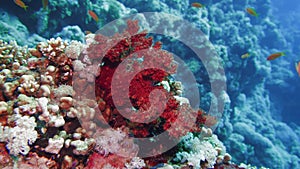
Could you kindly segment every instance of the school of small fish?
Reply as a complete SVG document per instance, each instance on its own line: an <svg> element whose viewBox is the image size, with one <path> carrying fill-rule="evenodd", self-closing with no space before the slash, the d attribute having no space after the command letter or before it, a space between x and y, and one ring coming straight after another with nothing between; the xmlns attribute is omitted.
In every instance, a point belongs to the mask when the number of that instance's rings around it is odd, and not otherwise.
<svg viewBox="0 0 300 169"><path fill-rule="evenodd" d="M273 53L269 55L266 59L269 61L271 61L283 56L285 56L285 52L275 52L277 53ZM252 16L256 17L260 16L259 15L255 9L251 7L247 7L245 10L246 12ZM192 8L193 7L200 8L204 7L204 5L198 2L193 2L195 3L191 3ZM295 62L295 67L297 72L300 78L300 62L299 60L296 64ZM241 59L245 59L250 57L252 55L248 52L246 53L242 55L241 54Z"/></svg>
<svg viewBox="0 0 300 169"><path fill-rule="evenodd" d="M280 57L285 55L285 53L283 52L275 52L277 53L270 54L267 58L268 61L274 60ZM99 18L97 14L93 11L92 10L88 10L88 14L94 21L98 23L99 22ZM250 7L247 7L246 10L247 13L253 16L258 17L259 15L254 8ZM28 7L22 0L14 0L14 3L25 10L26 11ZM191 6L197 8L201 8L205 7L205 5L198 2L195 2L191 3ZM49 1L47 0L42 0L42 5L44 10L47 10ZM296 64L296 70L300 78L300 62L299 60ZM251 56L248 52L241 56L242 59L245 59ZM92 33L89 31L85 31L86 34Z"/></svg>

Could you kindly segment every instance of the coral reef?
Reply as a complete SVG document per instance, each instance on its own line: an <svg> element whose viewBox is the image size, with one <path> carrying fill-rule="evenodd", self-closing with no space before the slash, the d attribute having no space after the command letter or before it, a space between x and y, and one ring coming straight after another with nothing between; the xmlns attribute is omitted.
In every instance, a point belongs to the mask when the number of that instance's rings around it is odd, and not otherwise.
<svg viewBox="0 0 300 169"><path fill-rule="evenodd" d="M55 35L68 38L65 40L83 40L82 36L80 31L79 33L76 27L80 27L81 30L88 31L97 31L98 28L111 21L118 18L130 15L130 14L137 13L136 9L127 8L121 3L115 0L108 1L98 0L94 1L90 0L79 1L81 0L61 0L63 1L48 0L48 4L45 10L40 2L28 1L25 4L29 7L26 16L23 12L19 7L15 5L13 1L10 1L3 5L3 8L19 18L22 23L19 29L24 28L24 31L15 31L15 36L14 38L11 33L10 39L16 39L18 43L24 45L23 43L27 40L22 36L23 40L16 38L17 34L28 34L28 31L26 29L48 39L56 36ZM101 15L99 22L97 24L88 14L88 10L92 10L96 13ZM9 29L10 27L3 26L3 33L7 32L5 30ZM70 30L74 33L78 32L78 35L74 34L70 37L66 35L71 35ZM2 25L7 25L9 22L9 20L5 20ZM70 26L73 26L72 30ZM15 28L11 29L15 30ZM19 22L18 20L15 21ZM61 32L58 34L56 33Z"/></svg>
<svg viewBox="0 0 300 169"><path fill-rule="evenodd" d="M25 45L26 38L30 35L29 34L27 27L20 22L17 18L17 17L9 15L10 14L2 10L0 10L1 14L0 23L0 34L2 38L1 39L5 41L16 40L21 45Z"/></svg>
<svg viewBox="0 0 300 169"><path fill-rule="evenodd" d="M296 78L296 72L292 72L290 66L293 61L292 57L287 58L274 64L267 62L264 56L266 56L273 51L287 49L291 48L283 36L278 24L271 15L271 4L270 0L261 5L257 2L252 1L240 2L222 0L220 1L205 1L206 8L197 9L189 8L187 1L175 2L183 12L173 11L171 13L180 15L192 22L204 32L214 44L224 63L226 73L229 97L231 101L226 109L220 122L216 133L226 146L229 153L231 153L233 161L251 163L255 165L260 166L283 168L298 168L300 161L296 159L300 157L294 151L290 151L291 147L299 147L299 143L294 142L288 145L287 141L291 138L299 140L292 128L278 120L291 117L284 111L285 115L280 115L284 109L288 109L289 113L295 111L295 99L291 99L279 92L283 90L290 93L289 96L295 96L292 98L298 98L293 93L300 89ZM151 6L152 10L170 13L170 9L177 5L170 7L166 4L172 2L158 1L151 1L144 5L136 6L139 2L121 1L125 4L140 11L147 11L147 5ZM182 46L173 43L166 47L168 50L179 51L178 53L184 53L189 57L184 60L190 60L190 64L193 70L197 73L204 69L201 65L196 69L193 67L195 60ZM254 7L260 12L260 17L253 18L245 12L245 8L250 5ZM279 126L285 126L285 130L288 131L285 138L280 137L275 133L280 133ZM252 58L245 60L241 59L240 56L247 52L251 53ZM207 104L209 97L203 97L201 105ZM207 93L208 89L204 85L201 89L201 93ZM161 21L160 16L154 16L152 20ZM205 84L205 80L197 79L201 85ZM291 100L285 106L286 100ZM298 116L294 113L293 117ZM294 84L292 88L290 84Z"/></svg>
<svg viewBox="0 0 300 169"><path fill-rule="evenodd" d="M18 44L23 46L24 45L33 46L37 44L37 43L46 40L43 38L39 35L35 33L31 34L28 29L27 26L24 25L22 21L21 21L15 16L11 15L11 13L6 11L2 9L0 9L1 16L0 19L0 30L1 40L8 42L12 40L16 41Z"/></svg>
<svg viewBox="0 0 300 169"><path fill-rule="evenodd" d="M17 165L26 168L36 168L40 166L47 168L56 167L68 168L88 166L93 169L98 163L104 168L124 167L143 166L142 162L136 159L123 159L114 154L117 150L110 147L101 147L100 145L123 143L116 138L115 142L103 142L99 139L91 140L97 135L107 139L108 130L95 130L107 121L118 131L109 131L127 139L125 143L131 146L134 155L136 151L134 143L126 136L146 137L155 135L169 128L180 111L198 113L198 127L207 119L203 115L205 111L192 110L187 99L182 96L184 86L186 91L191 90L189 85L180 85L167 74L153 69L144 71L130 83L129 95L135 109L119 109L131 114L149 108L149 100L154 89L164 90L168 95L161 94L157 100L166 97L170 98L167 109L151 127L129 122L116 111L116 106L127 105L122 103L124 95L112 92L110 86L111 80L122 81L115 87L124 93L127 77L113 78L110 74L127 59L131 60L132 71L139 69L139 63L144 59L139 55L132 57L124 57L140 50L149 48L170 50L184 59L193 73L202 75L197 78L199 91L202 95L200 105L203 110L209 110L210 101L216 99L211 92L208 76L203 63L194 57L193 53L181 44L166 37L157 37L149 38L145 32L139 33L132 22L128 33L113 37L114 42L109 42L107 37L96 34L88 34L84 40L83 31L94 31L114 19L138 12L158 11L179 16L191 22L205 34L214 45L225 66L228 90L221 95L226 101L225 110L215 133L225 145L233 163L250 163L254 166L264 166L272 168L300 168L299 122L297 119L299 82L291 68L291 62L295 62L295 57L286 57L280 61L266 62L265 55L280 50L290 50L287 55L292 55L300 50L297 44L300 35L274 19L270 0L264 2L251 0L243 1L222 0L214 1L208 0L202 1L204 8L192 8L188 0L109 1L97 0L68 0L58 1L50 0L46 11L42 7L41 2L28 1L24 0L29 7L26 13L11 1L3 4L0 19L0 33L2 41L0 43L0 114L1 132L26 132L32 135L30 144L18 142L25 137L10 138L1 134L0 150L1 154L0 167ZM193 162L193 157L199 158L205 156L204 152L199 150L201 144L208 146L214 155L215 144L205 141L198 141L198 136L194 134L190 140L185 140L181 148L192 142L199 144L198 148L185 150L176 155L181 158L185 157L196 166L200 166L200 161ZM162 23L172 25L177 29L165 30L179 37L182 28L176 21L164 14L153 15L150 22L140 19L142 28L160 28ZM172 71L179 70L173 67L173 57L166 53L159 51L153 57L164 57L166 62L147 63L149 67L153 64L162 65ZM23 131L18 130L17 118L30 118L37 134L36 139L34 130L24 127ZM158 109L152 109L148 116L136 116L136 120L151 120ZM254 7L260 15L256 18L246 13L245 7ZM99 15L99 22L95 22L88 14L87 10L94 10ZM92 84L97 76L97 101L90 98L94 91ZM100 57L105 61L102 67L103 71L99 71L99 66L93 62ZM171 138L176 138L184 134L175 130L169 132ZM115 106L110 96L116 94L119 99ZM241 60L241 55L248 52L251 57ZM218 162L225 154L224 149L219 157L214 156ZM100 151L91 153L89 149L95 146ZM288 28L288 33L283 34L280 28ZM116 46L108 51L109 46L117 42ZM186 34L196 40L199 36ZM129 125L129 129L122 129L122 125ZM31 160L22 158L25 153ZM98 108L105 115L100 117ZM162 41L164 45L158 42L153 44L157 39ZM209 166L215 160L207 160ZM145 165L149 166L151 162L145 160ZM244 168L255 168L248 165L243 165ZM79 93L87 99L77 97ZM293 18L297 22L297 16L284 18ZM34 48L19 47L26 45ZM157 86L151 86L153 80ZM198 132L204 128L196 128ZM16 40L19 45L10 40ZM109 51L108 55L101 54ZM58 39L51 39L54 35ZM207 140L214 140L214 136ZM14 156L20 157L17 161ZM42 36L51 40L47 41ZM150 57L148 52L145 57ZM115 159L117 164L112 164ZM161 159L162 163L168 162ZM219 80L218 76L213 80ZM13 159L9 154L14 155Z"/></svg>
<svg viewBox="0 0 300 169"><path fill-rule="evenodd" d="M148 162L137 157L140 146L133 141L133 137L142 137L146 138L167 130L171 140L186 135L185 131L201 132L207 137L211 137L213 131L206 129L201 129L207 119L212 118L202 110L195 110L190 107L188 99L182 97L182 83L168 78L177 70L171 54L161 50L161 42L153 43L152 38L147 36L146 32L137 33L139 29L138 22L129 20L127 29L123 32L123 36L117 34L111 39L100 34L87 35L88 46L77 41L67 42L58 37L37 44L36 48L19 47L16 43L1 42L2 51L1 64L1 111L0 140L6 147L3 154L1 167L37 168L39 166L46 168L70 168L74 167L97 168L140 168L152 165ZM126 98L117 95L119 99L112 101L110 84L113 79L110 73L115 70L120 62L127 57L132 67L123 78L118 77L116 85L121 89L129 82L124 81L133 75L129 73L135 69L140 69L136 57L143 57L145 65L159 64L167 69L169 73L155 69L147 69L134 78L129 85L129 95L134 107L133 111L137 111L139 115L134 118L141 120L150 120L158 110L149 108L150 101L157 105L161 104L160 100L168 96L164 112L150 125L128 121L120 115L118 111L129 111L115 108L117 104L125 105L121 102ZM195 114L197 118L196 125L191 129L187 121L182 120L173 130L168 130L180 112L186 119ZM214 155L206 156L211 152L207 151L200 158L208 161L212 166L217 155L216 150ZM94 81L97 85L96 92L97 101L90 98L91 85ZM130 53L150 48L149 53L131 58ZM95 64L94 60L102 57L106 61L100 66ZM112 48L104 48L109 45L109 40L118 44ZM152 91L158 89L165 91L164 95ZM103 123L108 123L112 129L103 128ZM172 154L164 154L166 160L172 158ZM158 62L153 62L158 58L164 58ZM100 50L108 50L107 53ZM83 75L81 69L85 70Z"/></svg>
<svg viewBox="0 0 300 169"><path fill-rule="evenodd" d="M63 39L67 39L71 41L73 40L77 41L84 42L84 40L85 36L83 32L79 26L67 26L63 28L61 32L59 32L53 36L56 37L61 37Z"/></svg>
<svg viewBox="0 0 300 169"><path fill-rule="evenodd" d="M93 141L80 127L77 119L66 117L67 111L73 106L72 93L73 89L64 84L71 84L72 68L72 62L64 53L65 47L69 44L58 38L39 43L35 49L32 48L20 47L15 43L9 43L1 42L2 49L1 66L1 104L1 142L6 143L7 152L16 158L13 163L14 166L20 166L30 168L34 168L40 165L47 168L63 166L64 158L74 161L74 156L80 155L84 158L92 145ZM33 160L38 157L38 162L31 162L27 160ZM23 155L33 157L29 159L23 158ZM1 166L12 165L12 163L8 163ZM79 166L82 161L77 163ZM58 155L63 153L63 156ZM23 163L28 164L23 166ZM86 146L79 145L83 144Z"/></svg>

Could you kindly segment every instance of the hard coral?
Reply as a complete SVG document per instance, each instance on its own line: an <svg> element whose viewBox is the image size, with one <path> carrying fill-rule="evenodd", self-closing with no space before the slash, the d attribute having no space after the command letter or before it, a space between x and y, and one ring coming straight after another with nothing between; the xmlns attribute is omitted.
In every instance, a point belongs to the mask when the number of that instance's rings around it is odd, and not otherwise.
<svg viewBox="0 0 300 169"><path fill-rule="evenodd" d="M1 119L0 134L0 142L4 142L6 148L6 152L19 158L20 168L38 168L34 164L25 160L25 154L31 158L32 153L36 153L38 156L47 160L47 165L43 168L59 168L63 166L70 166L68 162L70 159L76 161L76 166L83 166L93 146L93 140L88 140L89 136L85 132L77 130L81 127L77 118L78 110L74 107L75 98L73 98L74 92L71 85L73 72L73 57L67 57L65 53L65 49L68 43L63 41L59 38L39 43L35 49L30 49L18 47L15 43L9 43L0 42L0 48L1 52L0 61L0 87L2 92L0 94L0 115ZM76 142L71 143L79 139L85 143L89 143L86 149L78 149ZM57 137L58 133L67 133L62 136ZM82 158L74 160L79 153ZM88 121L92 117L92 113L89 114ZM8 163L2 167L10 167Z"/></svg>
<svg viewBox="0 0 300 169"><path fill-rule="evenodd" d="M42 56L46 57L46 61L43 62L47 64L45 67L49 66L47 65L49 64L54 66L58 69L52 77L56 84L60 85L61 84L66 84L70 85L72 80L73 70L72 63L72 59L67 56L64 51L65 51L68 44L65 40L64 42L61 38L55 38L57 39L52 38L46 42L40 43L37 46L37 50L34 54L38 55L38 56L42 55Z"/></svg>

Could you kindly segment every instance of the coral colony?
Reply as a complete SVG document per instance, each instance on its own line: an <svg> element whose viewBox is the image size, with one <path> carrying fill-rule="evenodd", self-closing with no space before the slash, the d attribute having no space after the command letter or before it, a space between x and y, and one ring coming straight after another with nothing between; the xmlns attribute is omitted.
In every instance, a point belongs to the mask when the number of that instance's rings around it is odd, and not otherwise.
<svg viewBox="0 0 300 169"><path fill-rule="evenodd" d="M162 50L162 42L156 42L144 32L139 32L138 22L129 20L127 24L127 28L123 33L109 37L99 34L90 34L86 36L86 45L76 41L66 42L58 38L39 43L34 49L19 46L14 42L0 42L0 85L1 89L0 98L0 152L0 168L53 169L58 168L113 169L118 168L125 169L148 168L155 166L163 168L179 168L191 165L197 168L205 168L209 167L222 168L228 167L235 168L240 168L230 162L231 156L226 153L226 149L209 127L204 125L207 120L214 126L213 118L200 109L196 110L192 109L187 99L181 96L183 86L179 81L175 81L170 78L176 71L177 66L171 54ZM155 156L142 158L138 156L140 150L139 144L133 141L133 137L142 138L153 137L165 131L169 132L169 141L180 138L183 142L168 151ZM126 96L113 92L112 87L112 81L120 82L113 85L120 90L125 90L129 87L129 99L132 105L132 109L122 108L125 104ZM189 121L181 120L175 127L171 127L180 112L187 120L190 115L197 115L195 125L190 130L187 125ZM114 73L125 59L129 60L127 72L121 77L113 77ZM150 121L146 124L131 121L122 116L121 112L129 113L138 121ZM151 67L139 72L136 76L132 73L141 69L140 62L146 67ZM156 119L152 120L159 108L164 111ZM153 94L155 90L164 91L155 98ZM168 72L152 68L153 65L162 67ZM98 66L94 60L102 59L102 64ZM168 99L165 105L160 102L164 99ZM150 100L155 104L155 108L151 107ZM113 95L119 99L113 101ZM183 132L188 127L189 133ZM143 54L138 52L147 49ZM148 139L149 142L157 140ZM91 86L95 83L95 89ZM117 44L110 48L113 43ZM109 127L103 126L108 123ZM96 99L90 98L94 95ZM130 82L127 80L133 77ZM161 149L158 145L157 150Z"/></svg>
<svg viewBox="0 0 300 169"><path fill-rule="evenodd" d="M295 2L260 0L235 1L229 0L199 1L183 0L58 0L9 0L1 4L0 29L0 68L0 168L162 168L187 168L192 165L196 168L207 166L217 168L236 167L233 163L245 162L258 167L263 166L279 169L300 169L300 131L298 113L300 64L299 59L299 17L295 11L290 8ZM203 39L199 37L206 37L211 43L220 60L221 66L211 61L212 55L208 55L210 68L224 68L224 76L210 76L204 60L194 54L188 46L196 47ZM95 34L90 33L108 28L115 31L119 24L126 30L126 22L119 22L112 27L108 26L111 21L120 18L126 18L132 15L136 16L130 19L139 20L140 31L134 21L130 21L126 31L120 31L118 35ZM210 106L214 106L215 97L224 102L222 118L215 119L200 109L206 110L211 116ZM210 82L222 80L226 78L226 91L219 97L214 95ZM205 35L187 33L182 18L201 31ZM195 90L187 80L184 74L189 68L195 76ZM191 98L193 91L201 92L201 100L197 101ZM162 133L168 138L165 144L160 145ZM185 123L185 118L189 119L193 118L195 126ZM183 70L178 58L182 59L187 66ZM248 165L239 165L240 168L256 168ZM181 38L188 39L183 45L179 42ZM152 10L150 18L145 14Z"/></svg>

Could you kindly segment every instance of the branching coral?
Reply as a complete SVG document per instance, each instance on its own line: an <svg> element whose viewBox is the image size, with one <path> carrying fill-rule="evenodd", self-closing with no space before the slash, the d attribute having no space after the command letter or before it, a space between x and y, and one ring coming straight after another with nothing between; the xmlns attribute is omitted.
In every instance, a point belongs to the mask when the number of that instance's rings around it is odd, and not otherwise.
<svg viewBox="0 0 300 169"><path fill-rule="evenodd" d="M89 152L93 146L94 141L88 137L86 131L80 130L81 126L76 117L79 113L73 106L74 101L72 97L74 94L73 87L68 84L71 84L72 68L72 59L67 57L64 53L65 47L69 44L59 38L39 43L35 49L30 49L18 47L15 43L5 43L1 41L0 46L3 51L1 51L5 57L0 58L1 65L0 74L1 78L0 87L2 91L0 95L1 125L1 137L0 141L4 143L9 154L20 157L19 163L30 168L37 168L37 163L30 163L21 155L26 155L33 158L35 152L37 156L47 159L47 164L43 164L50 168L55 168L63 166L70 166L68 161L76 160L76 166L83 166L83 160L87 158ZM79 146L76 142L78 140L82 141L85 146ZM74 159L76 155L82 155L81 160ZM8 163L6 164L1 164L0 168L11 165L13 165ZM8 60L5 56L11 55ZM62 137L60 133L66 133ZM68 117L67 114L73 117Z"/></svg>
<svg viewBox="0 0 300 169"><path fill-rule="evenodd" d="M58 88L54 89L54 93L55 97L59 98L65 96L72 96L74 92L73 87L68 85L60 85Z"/></svg>

